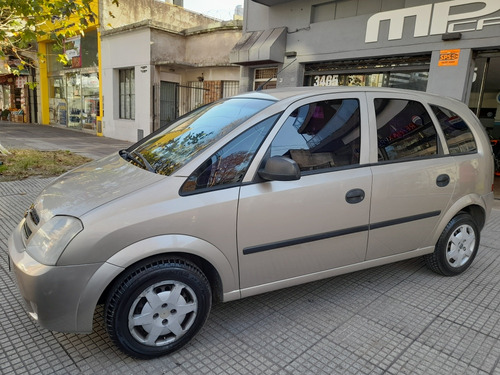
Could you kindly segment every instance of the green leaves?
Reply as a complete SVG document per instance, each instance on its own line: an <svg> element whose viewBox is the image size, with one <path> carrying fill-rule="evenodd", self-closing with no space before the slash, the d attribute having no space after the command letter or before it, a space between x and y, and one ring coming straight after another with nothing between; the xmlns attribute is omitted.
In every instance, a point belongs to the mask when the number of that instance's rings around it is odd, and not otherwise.
<svg viewBox="0 0 500 375"><path fill-rule="evenodd" d="M20 60L23 67L30 62L29 56L36 55L36 42L42 40L53 40L62 45L64 38L81 34L89 27L96 24L98 17L98 0L0 0L0 57L12 56ZM118 0L113 0L112 3L118 6Z"/></svg>

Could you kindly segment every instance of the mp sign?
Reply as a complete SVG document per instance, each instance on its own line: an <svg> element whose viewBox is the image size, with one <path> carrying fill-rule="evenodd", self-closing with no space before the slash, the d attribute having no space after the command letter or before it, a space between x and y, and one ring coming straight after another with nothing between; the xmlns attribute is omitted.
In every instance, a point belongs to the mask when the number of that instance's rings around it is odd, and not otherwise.
<svg viewBox="0 0 500 375"><path fill-rule="evenodd" d="M452 0L443 2L401 9L377 13L372 16L368 19L365 38L366 43L379 42L379 36L380 24L386 20L389 24L388 40L395 40L402 39L405 19L411 17L415 17L414 37L423 37L431 35L436 35L455 32L464 32L482 30L485 26L496 25L500 25L500 16L491 16L500 10L500 0L484 0L480 1L462 0ZM476 9L471 11L460 12L460 8L456 7L468 6L467 9Z"/></svg>

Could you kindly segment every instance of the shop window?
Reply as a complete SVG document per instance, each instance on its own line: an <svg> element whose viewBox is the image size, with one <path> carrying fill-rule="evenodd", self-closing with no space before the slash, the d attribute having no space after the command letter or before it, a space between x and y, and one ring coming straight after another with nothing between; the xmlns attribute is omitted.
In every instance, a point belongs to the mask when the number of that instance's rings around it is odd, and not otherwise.
<svg viewBox="0 0 500 375"><path fill-rule="evenodd" d="M343 61L334 61L309 64L305 65L305 71L304 86L358 86L389 87L425 91L427 86L430 60L430 56L405 56L403 57L390 57L382 59L374 59ZM371 71L365 73L365 69ZM336 75L336 71L341 72Z"/></svg>
<svg viewBox="0 0 500 375"><path fill-rule="evenodd" d="M68 114L67 102L65 76L58 76L56 77L50 77L48 81L49 85L49 120L51 124L58 124L62 125L67 126L68 122L67 114Z"/></svg>
<svg viewBox="0 0 500 375"><path fill-rule="evenodd" d="M277 71L278 71L277 67L272 67L268 68L263 68L255 69L254 74L254 90L261 89L269 89L276 88L277 76Z"/></svg>
<svg viewBox="0 0 500 375"><path fill-rule="evenodd" d="M64 64L59 61L59 55L64 53L64 52L61 46L60 46L55 43L48 43L47 46L47 67L49 72L54 72L63 70L64 66Z"/></svg>
<svg viewBox="0 0 500 375"><path fill-rule="evenodd" d="M299 166L301 171L314 171L359 164L360 140L360 120L359 103L357 99L339 99L312 103L299 107L291 113L272 142L270 150L270 156L287 156L294 160Z"/></svg>
<svg viewBox="0 0 500 375"><path fill-rule="evenodd" d="M414 158L422 158L437 155L438 151L437 144L437 134L432 121L424 106L420 103L415 101L398 99L374 99L376 113L379 161L384 161Z"/></svg>
<svg viewBox="0 0 500 375"><path fill-rule="evenodd" d="M98 53L97 30L86 31L85 36L80 36L80 35L65 39L64 44L61 46L56 43L47 43L47 56L48 72L55 72L72 68L83 68L98 67ZM63 64L59 59L59 55L66 55L67 63Z"/></svg>
<svg viewBox="0 0 500 375"><path fill-rule="evenodd" d="M81 74L77 73L66 73L67 93L67 101L68 123L68 127L80 129L82 128L82 97L81 82L82 78Z"/></svg>
<svg viewBox="0 0 500 375"><path fill-rule="evenodd" d="M81 81L82 87L81 87L83 103L82 114L82 125L84 129L92 130L96 130L97 118L99 114L100 110L99 93L99 82L98 73L89 73L87 74L82 74Z"/></svg>
<svg viewBox="0 0 500 375"><path fill-rule="evenodd" d="M456 154L472 152L477 152L477 147L473 135L468 126L463 119L452 111L439 106L431 106L432 109L439 121L441 127L445 136L449 151L450 154Z"/></svg>
<svg viewBox="0 0 500 375"><path fill-rule="evenodd" d="M81 41L81 67L85 68L86 67L98 67L98 49L97 34L97 30L92 31L87 31Z"/></svg>
<svg viewBox="0 0 500 375"><path fill-rule="evenodd" d="M119 118L124 119L135 119L135 76L134 69L133 68L129 69L123 69L119 70Z"/></svg>

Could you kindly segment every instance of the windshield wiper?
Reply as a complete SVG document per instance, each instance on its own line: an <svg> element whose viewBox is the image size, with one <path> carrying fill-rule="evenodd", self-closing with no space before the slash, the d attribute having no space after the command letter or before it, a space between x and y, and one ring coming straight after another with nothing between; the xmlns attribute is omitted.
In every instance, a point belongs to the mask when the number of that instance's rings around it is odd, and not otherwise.
<svg viewBox="0 0 500 375"><path fill-rule="evenodd" d="M156 173L157 173L156 169L151 165L143 155L135 151L130 152L124 149L119 151L120 156L124 157L124 159L133 161L134 162L143 168L146 169L151 172Z"/></svg>

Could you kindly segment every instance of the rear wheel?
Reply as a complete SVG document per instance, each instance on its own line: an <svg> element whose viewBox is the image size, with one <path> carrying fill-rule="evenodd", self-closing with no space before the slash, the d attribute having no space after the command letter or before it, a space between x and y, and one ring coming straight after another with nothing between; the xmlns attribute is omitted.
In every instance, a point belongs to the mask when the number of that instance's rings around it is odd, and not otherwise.
<svg viewBox="0 0 500 375"><path fill-rule="evenodd" d="M450 276L459 274L466 270L471 264L475 257L479 246L480 237L480 233L476 223L470 215L466 213L461 213L454 217L447 225L443 231L436 245L434 252L424 257L427 266L432 270L443 275Z"/></svg>
<svg viewBox="0 0 500 375"><path fill-rule="evenodd" d="M160 259L140 264L127 272L113 287L106 303L105 311L106 327L112 341L125 353L133 357L146 359L156 357L170 353L180 348L193 338L201 328L207 319L211 306L211 290L207 279L200 269L191 263L180 259L168 260Z"/></svg>

